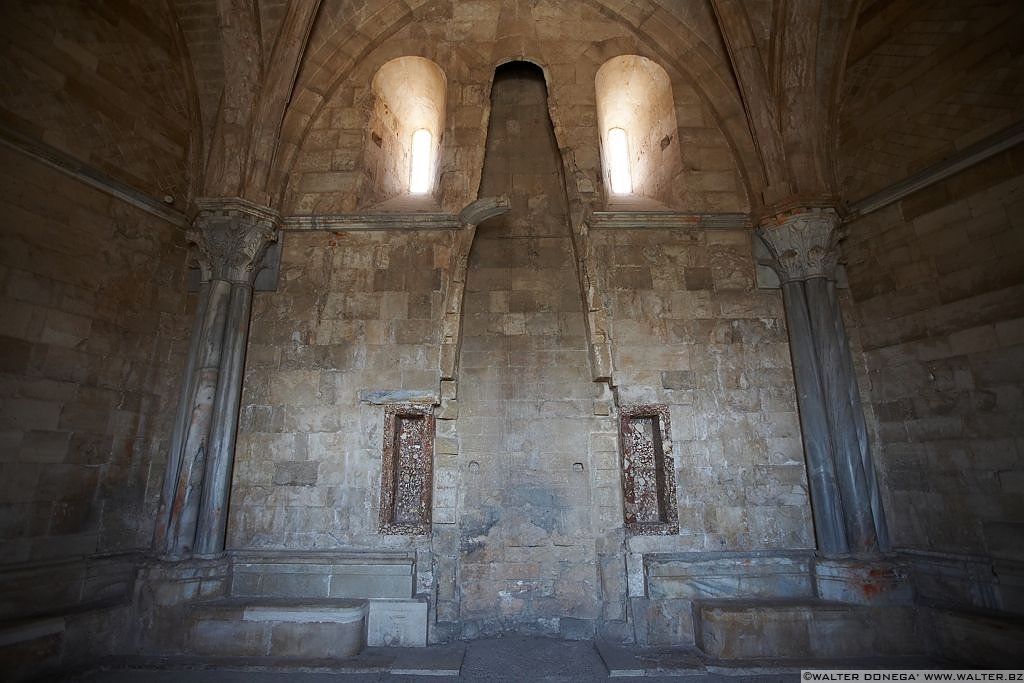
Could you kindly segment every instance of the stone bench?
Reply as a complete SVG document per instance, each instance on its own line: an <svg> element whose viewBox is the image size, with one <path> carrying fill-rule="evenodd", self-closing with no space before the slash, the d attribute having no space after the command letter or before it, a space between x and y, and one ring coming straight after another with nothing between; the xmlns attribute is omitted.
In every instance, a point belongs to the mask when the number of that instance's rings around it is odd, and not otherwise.
<svg viewBox="0 0 1024 683"><path fill-rule="evenodd" d="M368 612L368 602L364 600L319 600L314 603L291 600L254 600L229 598L221 600L193 604L189 609L186 621L188 631L185 643L185 653L192 655L237 657L267 656L310 659L334 659L350 657L361 652L366 643L366 619Z"/></svg>
<svg viewBox="0 0 1024 683"><path fill-rule="evenodd" d="M415 554L410 552L334 552L296 553L280 551L246 552L233 552L230 591L231 598L256 600L288 598L318 604L321 600L360 599L368 602L367 644L371 646L421 647L426 644L427 602L415 596Z"/></svg>
<svg viewBox="0 0 1024 683"><path fill-rule="evenodd" d="M697 646L707 655L720 660L827 658L917 655L924 654L923 639L919 638L915 608L905 605L889 605L867 606L811 600L717 600L697 600L694 605Z"/></svg>

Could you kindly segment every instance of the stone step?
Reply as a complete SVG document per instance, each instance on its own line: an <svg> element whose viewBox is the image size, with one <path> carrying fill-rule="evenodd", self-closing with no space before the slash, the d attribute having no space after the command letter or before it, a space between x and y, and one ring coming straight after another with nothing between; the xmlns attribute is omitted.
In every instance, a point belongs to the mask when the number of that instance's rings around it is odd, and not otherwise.
<svg viewBox="0 0 1024 683"><path fill-rule="evenodd" d="M696 645L708 656L718 660L869 657L874 656L900 656L924 654L923 638L919 637L916 609L906 605L875 605L869 606L811 600L716 600L694 602Z"/></svg>
<svg viewBox="0 0 1024 683"><path fill-rule="evenodd" d="M1024 615L962 610L948 610L922 606L922 613L936 651L949 660L966 666L992 668L1018 668L1022 660L1021 647L1024 642Z"/></svg>
<svg viewBox="0 0 1024 683"><path fill-rule="evenodd" d="M232 598L193 604L188 608L185 653L192 655L237 657L264 656L307 659L311 658L332 659L351 657L359 653L365 647L368 604L366 600L326 600L312 601L262 600L256 601Z"/></svg>

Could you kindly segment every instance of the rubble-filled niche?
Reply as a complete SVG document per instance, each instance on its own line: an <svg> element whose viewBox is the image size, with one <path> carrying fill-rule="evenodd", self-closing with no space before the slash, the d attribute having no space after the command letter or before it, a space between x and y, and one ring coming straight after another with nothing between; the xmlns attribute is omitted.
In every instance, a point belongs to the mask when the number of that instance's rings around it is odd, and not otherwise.
<svg viewBox="0 0 1024 683"><path fill-rule="evenodd" d="M429 534L431 525L433 450L435 420L430 407L406 405L396 405L385 408L384 438L381 473L380 522L379 530L381 534L402 535L416 535Z"/></svg>
<svg viewBox="0 0 1024 683"><path fill-rule="evenodd" d="M364 171L367 175L361 205L369 208L396 197L433 195L436 189L446 109L446 77L438 64L421 57L408 56L394 59L380 67L373 79L371 87L371 107L364 154Z"/></svg>
<svg viewBox="0 0 1024 683"><path fill-rule="evenodd" d="M624 523L627 533L637 534L666 535L678 533L678 515L668 407L662 404L623 406L620 410L620 442L623 476Z"/></svg>
<svg viewBox="0 0 1024 683"><path fill-rule="evenodd" d="M636 55L624 55L610 59L601 66L595 78L598 124L606 201L610 204L629 203L646 200L650 203L670 204L673 191L673 183L682 170L674 103L669 76L661 66L646 58Z"/></svg>

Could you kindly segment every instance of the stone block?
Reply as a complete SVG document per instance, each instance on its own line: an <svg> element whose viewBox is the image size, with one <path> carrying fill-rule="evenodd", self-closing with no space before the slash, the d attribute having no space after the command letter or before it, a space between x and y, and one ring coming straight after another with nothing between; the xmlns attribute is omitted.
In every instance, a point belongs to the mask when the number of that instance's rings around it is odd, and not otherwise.
<svg viewBox="0 0 1024 683"><path fill-rule="evenodd" d="M1021 644L1024 640L1024 629L1019 620L975 613L922 608L922 620L929 625L929 633L932 639L932 652L937 656L961 663L967 667L982 667L996 669L1006 669L1019 668L1021 660Z"/></svg>
<svg viewBox="0 0 1024 683"><path fill-rule="evenodd" d="M862 605L891 604L910 604L913 599L913 588L908 575L908 567L891 561L881 561L843 560L818 558L814 563L814 577L819 597L825 600Z"/></svg>
<svg viewBox="0 0 1024 683"><path fill-rule="evenodd" d="M278 486L314 486L317 482L319 463L314 461L274 462L273 485Z"/></svg>
<svg viewBox="0 0 1024 683"><path fill-rule="evenodd" d="M917 634L915 610L909 606L857 606L811 601L771 601L710 600L698 602L695 606L697 625L697 645L708 655L717 659L736 660L771 658L791 658L795 659L845 657L915 655L924 654L924 642Z"/></svg>
<svg viewBox="0 0 1024 683"><path fill-rule="evenodd" d="M592 619L582 619L571 617L561 617L559 620L559 637L569 641L590 640L594 638L596 626L596 621Z"/></svg>
<svg viewBox="0 0 1024 683"><path fill-rule="evenodd" d="M351 571L351 567L332 572L329 595L334 598L407 598L413 595L413 576L411 572L402 574L384 573L359 573Z"/></svg>
<svg viewBox="0 0 1024 683"><path fill-rule="evenodd" d="M680 598L693 600L712 598L764 598L769 597L810 598L815 594L809 556L745 554L738 553L720 557L701 557L658 560L650 560L647 565L648 594L655 599Z"/></svg>
<svg viewBox="0 0 1024 683"><path fill-rule="evenodd" d="M378 600L370 600L367 624L367 645L372 646L409 647L422 647L426 646L427 630L427 602L419 600Z"/></svg>
<svg viewBox="0 0 1024 683"><path fill-rule="evenodd" d="M186 644L186 651L190 654L214 656L257 656L266 655L269 651L271 627L269 623L257 622L245 622L233 619L211 619L199 617L190 628Z"/></svg>

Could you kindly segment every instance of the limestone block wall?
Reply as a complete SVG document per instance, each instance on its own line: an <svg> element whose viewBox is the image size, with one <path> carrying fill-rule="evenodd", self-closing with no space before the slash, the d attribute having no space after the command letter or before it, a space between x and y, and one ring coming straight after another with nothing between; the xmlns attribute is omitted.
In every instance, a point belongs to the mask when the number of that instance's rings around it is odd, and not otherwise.
<svg viewBox="0 0 1024 683"><path fill-rule="evenodd" d="M5 213L0 261L0 510L0 563L53 560L75 556L149 548L163 475L170 424L173 418L191 319L184 283L186 254L181 230L6 148L0 154L0 185Z"/></svg>
<svg viewBox="0 0 1024 683"><path fill-rule="evenodd" d="M730 145L709 102L693 87L691 79L650 49L649 43L629 32L624 24L613 23L585 3L504 3L493 0L439 2L408 26L388 35L388 42L371 50L349 72L338 73L339 85L315 112L296 156L284 202L284 212L299 214L344 212L368 205L370 191L365 151L371 148L369 124L374 112L370 84L378 69L392 58L412 54L432 60L443 70L447 83L446 119L440 154L439 204L455 212L477 197L489 111L489 98L494 69L505 61L525 59L543 68L549 93L549 107L558 145L581 192L599 192L602 182L595 81L598 69L610 59L623 54L636 54L654 60L669 73L677 130L670 144L678 146L683 171L665 192L665 200L674 207L692 211L745 211L749 205ZM564 26L577 27L567 33Z"/></svg>
<svg viewBox="0 0 1024 683"><path fill-rule="evenodd" d="M755 289L751 236L747 230L669 230L635 229L592 231L599 263L604 264L611 302L611 333L615 370L613 378L620 404L666 403L670 409L680 531L678 537L636 537L629 543L633 552L702 551L814 548L814 539L781 292Z"/></svg>
<svg viewBox="0 0 1024 683"><path fill-rule="evenodd" d="M47 144L154 197L171 196L177 209L187 209L189 183L194 180L189 167L191 117L194 108L189 96L185 67L187 59L175 39L174 21L165 3L131 2L115 8L96 3L39 3L30 0L5 3L0 32L7 47L0 56L0 109L3 127Z"/></svg>
<svg viewBox="0 0 1024 683"><path fill-rule="evenodd" d="M1024 422L1024 234L1024 156L1017 147L852 224L844 246L869 375L865 395L877 419L876 450L895 547L988 555L1019 560L1024 543Z"/></svg>
<svg viewBox="0 0 1024 683"><path fill-rule="evenodd" d="M450 262L451 232L370 231L345 233L291 232L284 234L280 282L277 292L256 293L243 393L229 525L228 547L310 549L404 545L408 538L378 535L381 455L383 444L384 406L360 401L360 391L407 389L436 394L439 388L438 358L442 289Z"/></svg>

